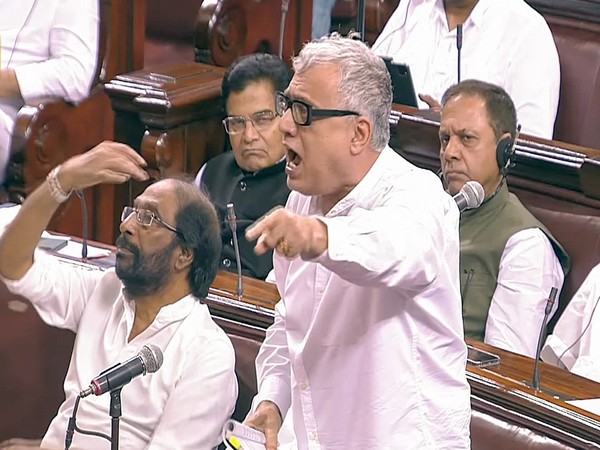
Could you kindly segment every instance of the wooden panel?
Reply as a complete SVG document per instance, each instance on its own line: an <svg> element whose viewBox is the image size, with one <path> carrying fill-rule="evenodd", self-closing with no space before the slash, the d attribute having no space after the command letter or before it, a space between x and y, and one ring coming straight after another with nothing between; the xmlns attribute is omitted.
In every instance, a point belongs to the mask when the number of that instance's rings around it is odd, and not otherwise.
<svg viewBox="0 0 600 450"><path fill-rule="evenodd" d="M251 2L244 0L217 0L209 2L203 2L199 12L194 43L197 61L227 67L240 56L256 52L279 54L280 28L282 21L282 6L285 2L278 0L255 0ZM282 54L283 60L289 60L291 56L297 54L304 43L311 38L312 0L291 0L286 14Z"/></svg>

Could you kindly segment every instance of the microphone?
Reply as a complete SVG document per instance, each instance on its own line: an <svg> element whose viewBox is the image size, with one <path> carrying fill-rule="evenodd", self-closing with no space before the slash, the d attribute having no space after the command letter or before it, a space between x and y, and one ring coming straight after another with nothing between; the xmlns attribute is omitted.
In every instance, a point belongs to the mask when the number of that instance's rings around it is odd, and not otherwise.
<svg viewBox="0 0 600 450"><path fill-rule="evenodd" d="M97 396L121 388L137 376L156 372L161 366L163 362L163 355L161 349L152 344L147 344L142 347L138 354L124 363L120 363L108 369L92 380L88 388L80 392L80 397L83 398L93 394Z"/></svg>
<svg viewBox="0 0 600 450"><path fill-rule="evenodd" d="M470 180L466 182L458 193L453 196L460 212L470 209L477 208L481 205L484 199L485 195L483 187L479 182Z"/></svg>
<svg viewBox="0 0 600 450"><path fill-rule="evenodd" d="M227 221L229 225L232 232L233 240L233 244L235 253L237 269L237 286L236 293L240 301L243 296L243 283L241 263L241 259L240 255L239 246L237 234L237 219L235 214L234 207L233 203L227 203Z"/></svg>
<svg viewBox="0 0 600 450"><path fill-rule="evenodd" d="M456 38L457 56L458 54L457 62L458 68L457 75L457 82L460 83L461 79L461 53L463 37L463 25L462 23L457 25L456 30Z"/></svg>
<svg viewBox="0 0 600 450"><path fill-rule="evenodd" d="M285 30L285 25L287 13L288 13L290 0L282 0L281 13L280 29L279 40L279 51L278 56L283 59L283 49Z"/></svg>
<svg viewBox="0 0 600 450"><path fill-rule="evenodd" d="M540 334L539 334L535 358L532 384L532 388L537 391L540 387L539 372L539 368L540 356L546 332L547 325L552 308L555 302L558 291L557 287L552 287L551 291L546 303L542 325L540 329Z"/></svg>
<svg viewBox="0 0 600 450"><path fill-rule="evenodd" d="M85 196L83 190L75 190L76 194L79 198L81 202L82 212L83 215L82 220L83 224L82 237L82 248L81 259L83 262L87 262L88 252L88 217L87 204Z"/></svg>

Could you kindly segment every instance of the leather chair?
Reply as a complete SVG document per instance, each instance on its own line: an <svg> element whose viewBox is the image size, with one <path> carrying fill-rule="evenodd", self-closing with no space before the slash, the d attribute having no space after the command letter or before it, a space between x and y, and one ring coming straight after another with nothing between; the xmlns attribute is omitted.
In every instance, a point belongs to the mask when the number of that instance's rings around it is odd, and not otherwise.
<svg viewBox="0 0 600 450"><path fill-rule="evenodd" d="M150 68L176 62L194 62L194 49L193 45L197 16L203 0L176 0L173 5L169 5L163 0L147 0L146 11L146 35L144 47L144 68Z"/></svg>
<svg viewBox="0 0 600 450"><path fill-rule="evenodd" d="M561 68L561 92L558 113L555 125L554 139L600 150L600 132L598 128L600 121L600 23L587 23L582 21L551 15L545 15L552 31L559 55Z"/></svg>
<svg viewBox="0 0 600 450"><path fill-rule="evenodd" d="M365 0L365 17L366 41L372 45L375 41L391 15L398 5L400 0ZM356 22L358 14L358 0L337 0L332 12L332 29L338 29L343 33L357 26Z"/></svg>

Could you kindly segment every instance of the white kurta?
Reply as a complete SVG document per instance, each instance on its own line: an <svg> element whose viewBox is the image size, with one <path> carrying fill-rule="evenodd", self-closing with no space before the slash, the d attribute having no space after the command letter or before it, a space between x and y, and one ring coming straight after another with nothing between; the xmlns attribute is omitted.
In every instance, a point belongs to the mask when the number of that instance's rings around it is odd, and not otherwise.
<svg viewBox="0 0 600 450"><path fill-rule="evenodd" d="M277 285L283 299L277 304L275 323L270 327L257 359L259 390L253 406L266 399L274 401L283 413L293 411L293 429L297 443L282 442L282 448L343 450L386 449L469 449L470 391L465 375L466 347L463 338L458 268L459 248L457 207L434 174L413 166L388 147L383 152L363 180L324 216L315 209L315 199L292 192L286 207L295 213L316 216L328 226L328 250L314 261L288 260L276 255L274 261Z"/></svg>
<svg viewBox="0 0 600 450"><path fill-rule="evenodd" d="M56 97L77 103L88 95L97 63L99 24L98 0L0 0L0 69L14 68L22 96L25 101L41 97ZM0 98L0 183L3 179L17 110L23 105L22 99L12 100Z"/></svg>
<svg viewBox="0 0 600 450"><path fill-rule="evenodd" d="M542 360L566 368L572 372L591 379L600 383L600 265L597 265L590 273L573 298L569 303L555 326L553 334L549 336L542 351Z"/></svg>
<svg viewBox="0 0 600 450"><path fill-rule="evenodd" d="M191 295L162 308L151 325L131 341L126 342L133 324L135 303L124 299L122 285L113 270L105 272L84 271L61 265L50 257L38 254L34 265L22 279L17 281L4 280L10 291L30 299L43 320L49 324L76 332L75 344L64 386L66 398L44 437L42 446L46 448L64 448L65 431L77 396L101 372L136 355L143 345L150 343L160 347L164 356L164 363L156 373L137 377L122 388L122 416L120 422L120 448L133 450L150 449L213 449L221 442L220 433L225 422L233 411L237 395L237 384L234 371L235 355L229 337L213 322L207 307ZM77 416L77 427L110 435L111 423L109 412L110 395L90 396L81 400ZM106 449L111 445L101 438L74 433L73 449Z"/></svg>
<svg viewBox="0 0 600 450"><path fill-rule="evenodd" d="M480 79L503 87L514 101L523 133L551 139L558 106L560 87L560 67L558 53L550 30L543 17L523 0L479 0L463 27L463 42L461 54L461 79ZM456 42L456 30L449 31L442 0L402 0L373 46L373 51L379 55L392 57L394 61L409 64L417 94L429 94L439 101L446 89L457 82L457 70L458 52ZM420 102L420 107L428 107L424 102Z"/></svg>

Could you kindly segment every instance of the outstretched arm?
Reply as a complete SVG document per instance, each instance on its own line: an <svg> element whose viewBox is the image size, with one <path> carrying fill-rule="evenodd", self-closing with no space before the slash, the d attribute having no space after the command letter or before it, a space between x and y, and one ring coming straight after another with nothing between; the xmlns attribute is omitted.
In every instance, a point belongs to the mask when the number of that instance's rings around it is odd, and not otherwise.
<svg viewBox="0 0 600 450"><path fill-rule="evenodd" d="M60 203L52 196L49 182L45 181L26 199L17 215L0 238L0 275L8 279L16 280L22 278L33 264L34 251L42 232L57 209ZM58 170L56 179L62 190L66 192L82 189L104 183L122 183L132 178L139 180L146 180L148 175L143 168L146 164L143 158L127 145L111 142L103 142L90 151L67 160Z"/></svg>

